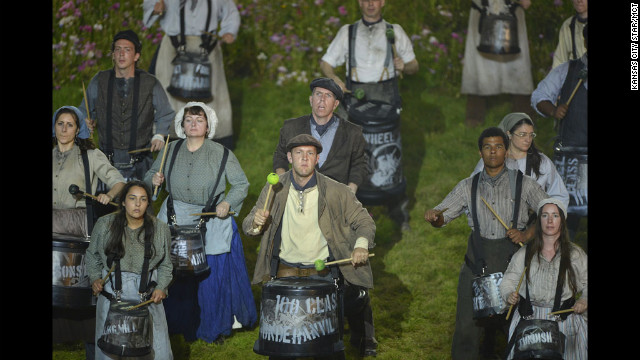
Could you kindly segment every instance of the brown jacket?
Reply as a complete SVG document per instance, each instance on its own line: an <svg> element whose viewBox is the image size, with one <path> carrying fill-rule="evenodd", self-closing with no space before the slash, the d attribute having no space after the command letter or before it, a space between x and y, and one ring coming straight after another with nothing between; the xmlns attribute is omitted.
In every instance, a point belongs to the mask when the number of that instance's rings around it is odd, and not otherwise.
<svg viewBox="0 0 640 360"><path fill-rule="evenodd" d="M374 240L376 227L373 219L348 187L316 171L317 183L319 194L318 206L319 226L335 259L343 259L351 257L357 237L367 238L369 250L375 246ZM291 169L279 176L279 183L273 186L269 200L270 221L262 229L262 238L253 277L252 284L258 284L270 275L270 261L273 249L273 242L276 231L282 219L291 182ZM355 269L350 262L338 266L346 281L352 284L369 288L373 288L373 281L371 268L369 262ZM255 235L252 230L253 220L256 210L263 208L269 184L265 184L255 205L243 221L242 227L245 234L250 235Z"/></svg>

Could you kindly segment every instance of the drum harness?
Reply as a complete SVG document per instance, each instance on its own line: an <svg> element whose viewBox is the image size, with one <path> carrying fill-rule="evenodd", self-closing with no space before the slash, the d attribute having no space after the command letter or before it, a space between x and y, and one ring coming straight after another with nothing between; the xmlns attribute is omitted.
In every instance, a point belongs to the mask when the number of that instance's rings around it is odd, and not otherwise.
<svg viewBox="0 0 640 360"><path fill-rule="evenodd" d="M94 218L93 199L87 196L85 199L85 203L87 219L87 233L89 238L90 238L94 224ZM81 156L83 161L85 176L85 192L91 193L90 167L87 152L86 150L82 149L81 152Z"/></svg>
<svg viewBox="0 0 640 360"><path fill-rule="evenodd" d="M169 191L169 195L167 199L167 212L168 224L170 228L172 237L177 235L176 230L177 225L176 216L173 205L173 200L171 194L169 180L178 151L185 140L182 139L177 142L172 151L171 161L166 175L167 188ZM228 158L229 150L225 147L223 147L223 156L220 164L220 168L218 172L216 181L211 194L206 205L202 210L203 213L212 211L215 204L216 206L221 193L215 194ZM200 230L203 242L203 245L206 244L206 226L201 226L204 224L212 217L216 215L201 215L198 223L195 227Z"/></svg>
<svg viewBox="0 0 640 360"><path fill-rule="evenodd" d="M474 229L471 236L471 247L475 264L465 253L465 262L475 275L480 276L484 276L487 265L485 261L484 248L481 242L480 229L477 213L477 189L481 171L474 176L472 181L471 196L472 219L474 225ZM522 186L523 173L519 170L513 171L506 170L508 173L511 189L511 195L514 202L513 219L512 224L517 224L519 214ZM509 258L516 252L514 251Z"/></svg>
<svg viewBox="0 0 640 360"><path fill-rule="evenodd" d="M391 39L387 38L387 49L384 64L384 68L380 76L379 82L371 85L381 85L386 90L387 87L392 88L391 100L390 105L396 109L395 114L398 117L401 110L401 98L399 93L399 89L396 76L386 80L382 80L385 74L389 75L388 68L392 60L392 48ZM358 26L358 22L349 25L348 29L349 59L348 73L346 79L346 86L348 90L353 91L354 89L354 85L365 84L357 82L357 66L355 54L355 44ZM354 104L351 104L353 96L348 92L344 94L345 100L343 105L351 117L350 108L360 102L357 99ZM386 29L393 29L392 25L385 22L386 26ZM352 70L356 78L356 82L352 80ZM385 86L389 82L391 86ZM386 91L382 92L387 95Z"/></svg>
<svg viewBox="0 0 640 360"><path fill-rule="evenodd" d="M138 294L141 302L148 300L156 285L157 285L156 281L149 281L149 263L152 256L151 245L151 240L145 240L144 249L144 259L142 268ZM107 256L107 267L111 267L114 261L115 263L115 269L114 273L110 274L110 278L115 276L115 282L112 278L112 282L115 295L108 292L104 289L99 293L112 302L121 302L122 288L122 283L120 261L120 256L112 252L112 253Z"/></svg>
<svg viewBox="0 0 640 360"><path fill-rule="evenodd" d="M112 128L113 124L112 117L113 92L115 75L115 71L111 68L109 76L107 87L106 124L106 144L104 153L112 164L118 168L118 166L122 167L122 164L115 164L113 159L114 155L112 133ZM129 151L135 150L137 138L138 122L138 108L140 92L140 69L135 69L131 115L131 121L129 147ZM144 157L149 156L150 152L149 151L145 151L130 155L130 161L127 165L132 166L136 163L141 161Z"/></svg>
<svg viewBox="0 0 640 360"><path fill-rule="evenodd" d="M201 38L201 54L203 57L209 54L214 49L217 44L217 38L214 39L214 33L207 31L210 25L211 13L211 0L207 0L207 15L205 29L202 33ZM180 34L178 35L170 36L171 43L176 49L178 56L182 55L186 52L185 25L185 4L181 4L180 9Z"/></svg>

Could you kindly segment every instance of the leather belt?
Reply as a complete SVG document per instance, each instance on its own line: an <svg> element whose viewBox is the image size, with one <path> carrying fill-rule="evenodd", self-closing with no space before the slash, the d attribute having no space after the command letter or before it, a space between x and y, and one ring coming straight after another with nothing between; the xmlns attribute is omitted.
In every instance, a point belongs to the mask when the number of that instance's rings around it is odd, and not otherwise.
<svg viewBox="0 0 640 360"><path fill-rule="evenodd" d="M330 271L328 268L318 271L314 268L301 268L293 267L280 263L278 266L278 270L276 276L276 278L297 276L298 277L305 277L315 275L327 275Z"/></svg>

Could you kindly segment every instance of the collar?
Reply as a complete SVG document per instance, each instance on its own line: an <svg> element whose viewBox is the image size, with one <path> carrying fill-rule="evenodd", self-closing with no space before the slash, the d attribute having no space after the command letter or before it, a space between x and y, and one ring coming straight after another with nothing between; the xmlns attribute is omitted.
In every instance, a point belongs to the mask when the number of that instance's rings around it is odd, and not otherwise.
<svg viewBox="0 0 640 360"><path fill-rule="evenodd" d="M310 117L311 122L320 136L322 136L330 126L334 123L335 123L336 118L336 114L332 115L331 119L325 124L323 125L319 125L312 114Z"/></svg>
<svg viewBox="0 0 640 360"><path fill-rule="evenodd" d="M369 22L367 21L363 18L361 18L362 21L364 25L369 26L371 26L381 22L383 20L382 17L378 20L373 22Z"/></svg>
<svg viewBox="0 0 640 360"><path fill-rule="evenodd" d="M485 169L484 168L481 174L480 180L487 182L494 186L501 177L505 174L507 169L506 165L505 164L502 171L496 175L497 176L492 177L488 175Z"/></svg>
<svg viewBox="0 0 640 360"><path fill-rule="evenodd" d="M293 175L293 171L291 171L290 175L291 183L297 191L303 191L307 189L311 188L317 185L317 180L315 170L310 180L302 187L296 183L294 178Z"/></svg>
<svg viewBox="0 0 640 360"><path fill-rule="evenodd" d="M588 19L589 18L581 18L579 14L576 14L576 20L581 23L583 24L587 23Z"/></svg>

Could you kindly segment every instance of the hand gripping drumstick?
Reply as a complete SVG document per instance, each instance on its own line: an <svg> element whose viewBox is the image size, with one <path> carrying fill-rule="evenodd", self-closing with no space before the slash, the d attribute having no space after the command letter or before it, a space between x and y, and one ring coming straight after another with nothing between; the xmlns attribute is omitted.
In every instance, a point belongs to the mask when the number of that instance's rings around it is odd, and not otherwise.
<svg viewBox="0 0 640 360"><path fill-rule="evenodd" d="M510 229L506 224L494 210L481 195L481 199L488 208L505 228L506 230L510 230ZM518 243L522 248L523 244L522 243Z"/></svg>
<svg viewBox="0 0 640 360"><path fill-rule="evenodd" d="M72 184L69 187L69 192L73 195L79 194L82 195L89 197L93 199L98 200L98 197L88 193L84 192L83 192L79 189L78 185ZM119 205L118 204L110 200L109 204L117 207Z"/></svg>
<svg viewBox="0 0 640 360"><path fill-rule="evenodd" d="M103 285L104 285L109 277L110 274L114 271L116 264L114 263L108 272L105 276L101 281ZM96 296L98 296L98 294L96 293L93 294Z"/></svg>
<svg viewBox="0 0 640 360"><path fill-rule="evenodd" d="M344 259L328 262L325 263L324 261L320 259L315 261L314 264L316 270L319 271L323 270L326 266L343 263L345 263L353 260L351 256L350 258ZM372 253L371 253L367 256L372 257L376 255Z"/></svg>
<svg viewBox="0 0 640 360"><path fill-rule="evenodd" d="M279 176L275 173L270 173L267 177L267 181L269 184L269 186L267 194L263 208L263 211L266 211L268 206L269 200L269 196L271 192L272 186L278 183L279 181ZM257 232L260 232L262 228L262 224L257 228Z"/></svg>
<svg viewBox="0 0 640 360"><path fill-rule="evenodd" d="M397 56L397 52L395 44L395 34L393 28L390 28L386 30L386 36L389 42L391 43L393 52L393 57ZM398 72L400 79L404 78L402 72Z"/></svg>
<svg viewBox="0 0 640 360"><path fill-rule="evenodd" d="M516 289L516 293L518 293L522 282L526 272L527 267L525 266L523 270L522 274L519 280L519 282ZM514 304L510 305L509 310L506 316L505 320L508 320L512 311Z"/></svg>
<svg viewBox="0 0 640 360"><path fill-rule="evenodd" d="M165 162L167 150L168 149L169 139L170 135L168 133L167 136L162 158L160 166L159 172L162 173L162 169ZM152 201L155 201L157 198L157 194L159 186L158 184L156 187L155 185L154 192L152 197Z"/></svg>
<svg viewBox="0 0 640 360"><path fill-rule="evenodd" d="M586 69L582 69L579 73L579 79L576 86L573 91L568 100L566 103L567 107L569 105L577 91L582 83L584 79L586 79L588 74Z"/></svg>

